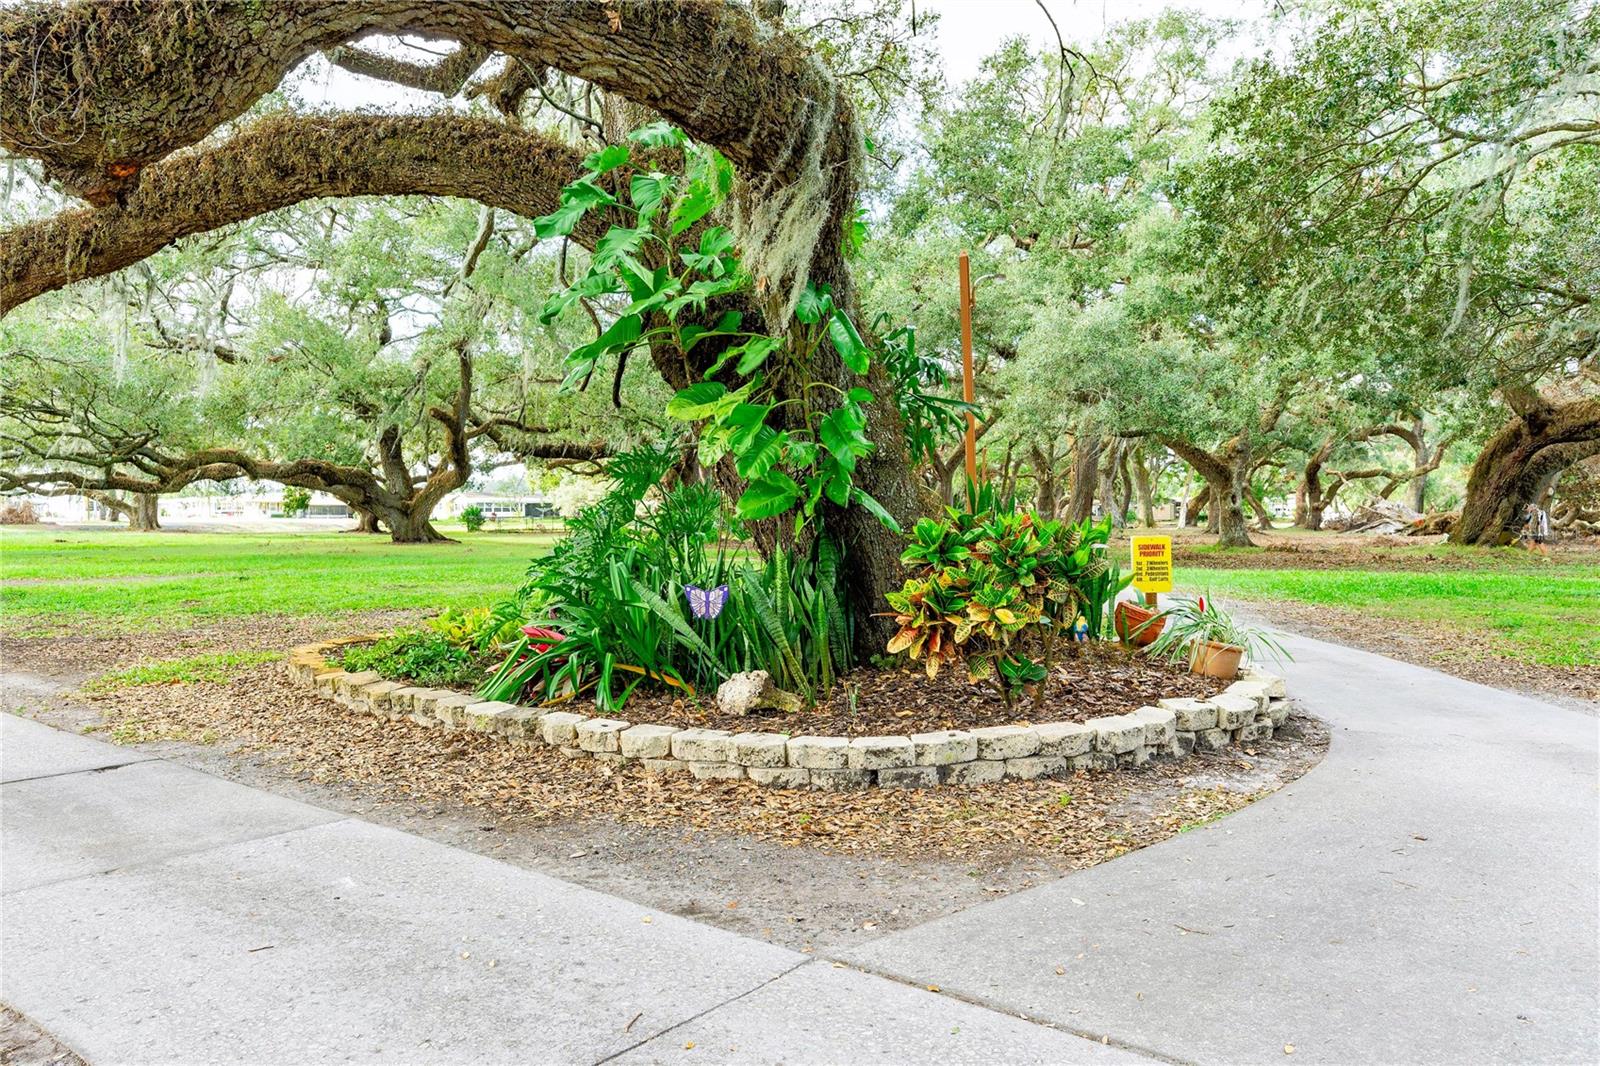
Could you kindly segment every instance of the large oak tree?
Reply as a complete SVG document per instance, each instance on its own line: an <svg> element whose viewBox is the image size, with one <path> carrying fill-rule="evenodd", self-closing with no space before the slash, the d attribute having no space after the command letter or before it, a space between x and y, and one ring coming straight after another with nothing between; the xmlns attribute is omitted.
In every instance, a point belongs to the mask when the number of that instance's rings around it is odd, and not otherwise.
<svg viewBox="0 0 1600 1066"><path fill-rule="evenodd" d="M171 1L140 5L97 2L25 5L0 11L0 146L42 162L48 177L88 204L0 234L0 311L75 281L116 271L178 240L314 197L423 193L463 197L528 216L551 212L584 153L564 138L516 123L516 102L555 75L573 78L681 127L689 136L720 151L739 171L733 211L745 265L756 281L747 310L775 334L790 328L794 305L807 282L830 286L839 304L853 308L855 297L843 250L860 188L863 141L849 94L810 49L744 5L714 0L557 2L553 0L301 0L273 4ZM283 114L251 122L246 114L296 66L319 51L362 73L450 96L465 89L472 67L489 63L497 73L471 90L496 100L507 121L450 114L428 116ZM846 548L847 583L857 594L863 644L873 644L881 626L870 617L899 575L895 540L864 508L825 506L825 520ZM877 449L860 464L855 481L904 525L918 511L898 411L880 365L873 365L867 429ZM430 66L394 60L360 43L367 38L403 33L456 44L458 51ZM669 385L680 389L700 377L716 350L704 344L690 354L656 343L649 354ZM818 379L847 390L856 377L829 351L812 368Z"/></svg>

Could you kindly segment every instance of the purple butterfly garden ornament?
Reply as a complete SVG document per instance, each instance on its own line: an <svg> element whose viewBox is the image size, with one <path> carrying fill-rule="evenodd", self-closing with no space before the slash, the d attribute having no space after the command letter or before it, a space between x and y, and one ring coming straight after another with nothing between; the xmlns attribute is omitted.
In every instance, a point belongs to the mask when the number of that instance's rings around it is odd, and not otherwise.
<svg viewBox="0 0 1600 1066"><path fill-rule="evenodd" d="M722 611L729 597L729 586L724 584L713 589L707 590L694 585L685 585L684 592L693 615L700 619L715 619Z"/></svg>

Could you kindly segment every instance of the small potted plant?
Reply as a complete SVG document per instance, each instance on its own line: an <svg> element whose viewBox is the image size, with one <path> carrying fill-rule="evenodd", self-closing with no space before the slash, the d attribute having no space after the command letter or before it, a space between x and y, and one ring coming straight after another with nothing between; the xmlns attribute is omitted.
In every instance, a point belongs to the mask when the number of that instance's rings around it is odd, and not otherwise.
<svg viewBox="0 0 1600 1066"><path fill-rule="evenodd" d="M1160 634L1149 646L1148 653L1177 663L1188 659L1191 673L1228 679L1236 677L1244 658L1260 658L1264 653L1276 659L1290 658L1282 646L1262 629L1235 620L1206 597L1202 596L1194 600L1178 600L1158 616L1163 622Z"/></svg>

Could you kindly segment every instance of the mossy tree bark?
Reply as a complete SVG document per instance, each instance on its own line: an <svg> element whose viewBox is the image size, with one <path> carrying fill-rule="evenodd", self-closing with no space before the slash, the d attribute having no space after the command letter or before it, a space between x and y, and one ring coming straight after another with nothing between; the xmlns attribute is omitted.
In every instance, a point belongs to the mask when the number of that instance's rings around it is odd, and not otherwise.
<svg viewBox="0 0 1600 1066"><path fill-rule="evenodd" d="M1449 533L1452 543L1496 546L1512 541L1523 520L1527 504L1534 502L1553 476L1582 460L1600 453L1600 398L1589 398L1558 404L1529 392L1509 398L1516 413L1485 445L1471 471L1461 515Z"/></svg>
<svg viewBox="0 0 1600 1066"><path fill-rule="evenodd" d="M648 109L726 154L742 176L734 197L743 244L768 332L787 330L794 299L807 280L830 285L840 306L858 310L841 240L855 210L863 146L850 103L821 62L795 40L757 21L748 5L711 0L627 3L542 0L304 0L291 4L169 2L135 5L107 2L0 10L0 146L44 161L49 175L94 206L11 231L0 240L0 311L61 285L128 266L175 240L311 197L411 193L464 196L527 215L548 213L577 169L577 151L529 131L476 118L294 117L261 122L212 145L178 155L242 114L312 52L332 50L336 63L441 93L458 91L474 57L504 55L507 72L559 70ZM853 592L862 648L878 650L888 622L873 616L899 579L898 544L862 507L828 508L823 521L846 549L845 579ZM921 508L898 412L885 374L873 368L867 430L878 450L858 467L857 483L907 527ZM346 47L368 35L402 33L455 41L470 54L419 67ZM830 352L812 370L816 378L844 389L859 383ZM668 381L679 388L704 370L698 360L657 360ZM362 502L394 531L384 505ZM368 490L341 482L348 503ZM303 469L290 476L326 479Z"/></svg>

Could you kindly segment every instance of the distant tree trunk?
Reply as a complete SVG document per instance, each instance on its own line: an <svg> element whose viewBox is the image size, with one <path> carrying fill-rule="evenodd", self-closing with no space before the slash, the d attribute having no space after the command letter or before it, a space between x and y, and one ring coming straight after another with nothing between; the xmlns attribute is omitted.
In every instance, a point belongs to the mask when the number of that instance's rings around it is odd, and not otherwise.
<svg viewBox="0 0 1600 1066"><path fill-rule="evenodd" d="M359 507L351 507L358 524L348 532L368 534L378 534L382 532L378 524L377 516L369 510Z"/></svg>
<svg viewBox="0 0 1600 1066"><path fill-rule="evenodd" d="M93 490L83 490L83 496L111 512L113 520L125 517L130 531L148 532L160 530L158 515L159 494L129 491L126 496L116 492Z"/></svg>
<svg viewBox="0 0 1600 1066"><path fill-rule="evenodd" d="M130 516L130 529L142 532L158 531L160 527L159 520L159 495L151 493L135 493L133 500L133 506Z"/></svg>
<svg viewBox="0 0 1600 1066"><path fill-rule="evenodd" d="M1124 515L1119 510L1117 504L1116 482L1129 442L1124 438L1114 438L1105 452L1099 467L1098 492L1103 516L1111 516L1113 526L1119 528L1125 525Z"/></svg>
<svg viewBox="0 0 1600 1066"><path fill-rule="evenodd" d="M1144 462L1135 459L1132 465L1133 478L1138 499L1141 524L1146 528L1154 528L1156 524L1154 509L1153 490L1149 471Z"/></svg>
<svg viewBox="0 0 1600 1066"><path fill-rule="evenodd" d="M1251 489L1248 493L1249 502L1256 515L1256 529L1265 532L1271 532L1273 528L1271 513L1261 494Z"/></svg>
<svg viewBox="0 0 1600 1066"><path fill-rule="evenodd" d="M1132 449L1132 442L1128 442L1128 446L1124 448L1118 464L1118 478L1117 513L1119 526L1125 526L1127 516L1131 508L1131 503L1134 490L1133 479L1129 470L1129 455Z"/></svg>
<svg viewBox="0 0 1600 1066"><path fill-rule="evenodd" d="M1470 473L1462 514L1450 533L1450 541L1461 544L1492 545L1509 543L1515 536L1528 504L1536 499L1553 475L1590 456L1600 454L1600 396L1557 405L1529 392L1508 398L1517 412L1485 445Z"/></svg>
<svg viewBox="0 0 1600 1066"><path fill-rule="evenodd" d="M1202 482L1201 488L1187 501L1185 508L1185 526L1196 527L1201 525L1202 516L1215 509L1210 507L1211 499L1211 492L1209 487Z"/></svg>
<svg viewBox="0 0 1600 1066"><path fill-rule="evenodd" d="M1071 489L1067 507L1066 520L1073 522L1080 522L1092 516L1103 442L1101 437L1088 433L1081 433L1076 440Z"/></svg>
<svg viewBox="0 0 1600 1066"><path fill-rule="evenodd" d="M1030 449L1030 460L1034 465L1037 490L1035 505L1036 512L1045 519L1054 518L1057 506L1057 483L1054 456L1047 456L1043 449L1034 444Z"/></svg>
<svg viewBox="0 0 1600 1066"><path fill-rule="evenodd" d="M1302 473L1302 479L1297 489L1295 525L1310 530L1320 530L1325 508L1327 502L1324 498L1320 476L1322 468L1332 453L1340 438L1337 434L1330 433L1309 454Z"/></svg>
<svg viewBox="0 0 1600 1066"><path fill-rule="evenodd" d="M1217 452L1211 453L1181 438L1165 438L1164 443L1181 458L1196 469L1206 481L1210 491L1212 519L1222 547L1252 546L1243 509L1252 462L1252 450L1248 434L1241 433L1227 441Z"/></svg>

